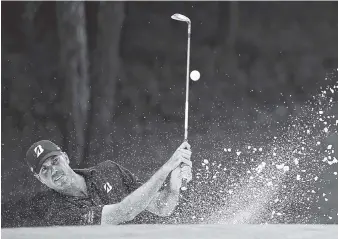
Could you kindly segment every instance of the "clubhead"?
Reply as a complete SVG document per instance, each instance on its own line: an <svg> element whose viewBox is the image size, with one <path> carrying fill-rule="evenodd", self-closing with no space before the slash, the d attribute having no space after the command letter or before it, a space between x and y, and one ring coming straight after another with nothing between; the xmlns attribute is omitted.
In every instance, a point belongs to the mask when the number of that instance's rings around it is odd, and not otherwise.
<svg viewBox="0 0 338 239"><path fill-rule="evenodd" d="M175 20L182 21L189 23L191 22L189 18L181 14L177 13L171 16L171 18Z"/></svg>

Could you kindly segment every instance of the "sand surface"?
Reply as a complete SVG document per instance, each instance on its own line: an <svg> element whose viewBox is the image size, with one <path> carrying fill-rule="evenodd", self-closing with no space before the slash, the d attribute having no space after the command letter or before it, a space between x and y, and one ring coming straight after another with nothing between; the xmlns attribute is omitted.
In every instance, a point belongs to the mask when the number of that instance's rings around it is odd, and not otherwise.
<svg viewBox="0 0 338 239"><path fill-rule="evenodd" d="M210 238L235 239L325 239L331 239L338 238L338 225L279 225L276 224L272 225L134 225L112 226L95 226L73 227L30 228L7 228L1 230L1 238L6 239L17 239L21 238L34 239L51 239L58 238L83 239L87 238L91 239L126 238L130 239L134 238L141 239L164 239L168 238L187 239Z"/></svg>

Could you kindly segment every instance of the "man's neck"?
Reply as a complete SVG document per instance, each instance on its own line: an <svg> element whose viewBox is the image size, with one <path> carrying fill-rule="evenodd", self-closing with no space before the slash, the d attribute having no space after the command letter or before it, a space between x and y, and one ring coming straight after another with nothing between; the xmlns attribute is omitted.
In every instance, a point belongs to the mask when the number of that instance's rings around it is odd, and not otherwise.
<svg viewBox="0 0 338 239"><path fill-rule="evenodd" d="M74 174L72 178L71 183L68 188L61 192L63 194L65 194L69 196L82 197L84 197L88 195L86 183L84 177L74 172Z"/></svg>

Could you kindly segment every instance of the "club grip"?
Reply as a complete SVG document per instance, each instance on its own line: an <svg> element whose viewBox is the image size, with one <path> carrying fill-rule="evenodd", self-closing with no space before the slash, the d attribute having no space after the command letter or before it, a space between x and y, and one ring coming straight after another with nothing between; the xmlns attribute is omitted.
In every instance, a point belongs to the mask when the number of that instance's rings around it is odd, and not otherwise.
<svg viewBox="0 0 338 239"><path fill-rule="evenodd" d="M182 180L181 190L183 191L187 190L187 180L188 179L184 178ZM186 136L184 140L186 142L187 142L187 138ZM184 167L184 165L182 162L181 167ZM186 131L186 135L187 137L187 130ZM187 129L187 127L185 128Z"/></svg>
<svg viewBox="0 0 338 239"><path fill-rule="evenodd" d="M181 190L183 191L187 190L187 179L183 178L182 181Z"/></svg>
<svg viewBox="0 0 338 239"><path fill-rule="evenodd" d="M187 179L186 178L182 178L182 182L181 189L183 191L187 190ZM181 167L184 167L185 164L183 163L182 162Z"/></svg>

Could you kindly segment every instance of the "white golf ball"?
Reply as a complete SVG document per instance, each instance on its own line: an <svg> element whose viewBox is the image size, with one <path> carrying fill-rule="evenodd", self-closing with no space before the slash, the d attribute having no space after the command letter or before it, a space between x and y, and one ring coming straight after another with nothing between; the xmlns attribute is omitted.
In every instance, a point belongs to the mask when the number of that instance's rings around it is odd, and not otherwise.
<svg viewBox="0 0 338 239"><path fill-rule="evenodd" d="M194 81L195 81L199 80L200 76L200 75L199 71L195 70L193 70L190 74L190 78Z"/></svg>

